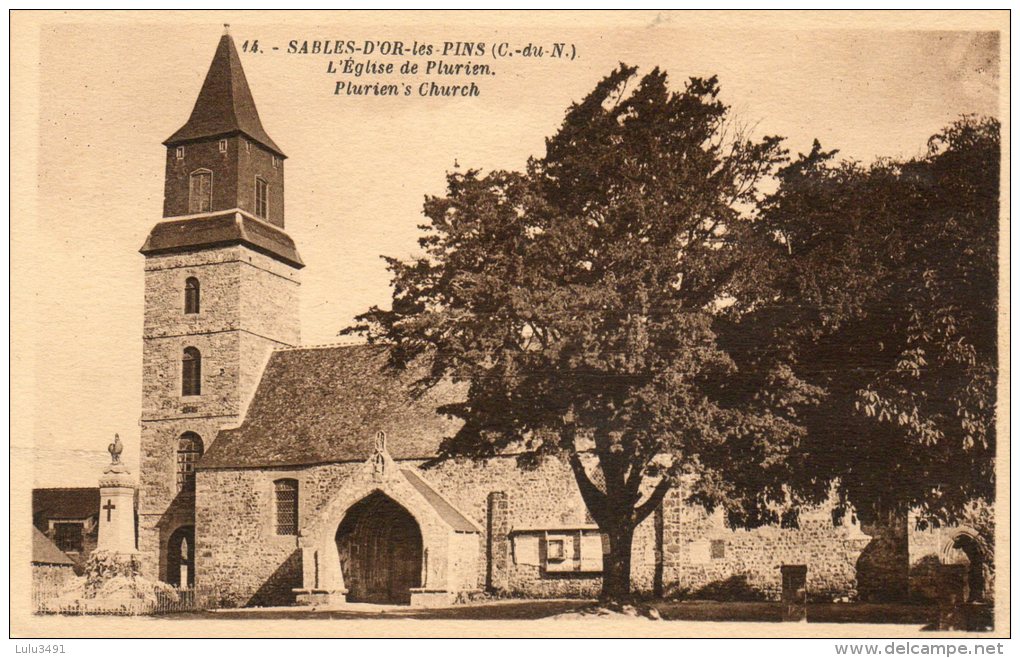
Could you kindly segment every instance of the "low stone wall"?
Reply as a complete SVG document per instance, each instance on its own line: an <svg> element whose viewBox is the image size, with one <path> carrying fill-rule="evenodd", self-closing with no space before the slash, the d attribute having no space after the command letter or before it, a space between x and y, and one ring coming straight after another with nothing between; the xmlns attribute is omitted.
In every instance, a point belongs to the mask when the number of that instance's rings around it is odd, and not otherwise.
<svg viewBox="0 0 1020 658"><path fill-rule="evenodd" d="M64 565L42 564L32 563L32 581L33 593L52 593L56 595L63 591L76 576L72 565Z"/></svg>
<svg viewBox="0 0 1020 658"><path fill-rule="evenodd" d="M797 528L783 528L773 525L749 530L728 528L721 509L710 514L701 508L683 505L680 492L671 492L665 502L663 513L664 595L675 596L741 600L754 599L779 600L782 587L780 568L784 565L807 565L807 595L814 600L830 600L856 597L856 564L861 552L871 539L856 525L848 520L834 527L830 508L826 506L801 512Z"/></svg>

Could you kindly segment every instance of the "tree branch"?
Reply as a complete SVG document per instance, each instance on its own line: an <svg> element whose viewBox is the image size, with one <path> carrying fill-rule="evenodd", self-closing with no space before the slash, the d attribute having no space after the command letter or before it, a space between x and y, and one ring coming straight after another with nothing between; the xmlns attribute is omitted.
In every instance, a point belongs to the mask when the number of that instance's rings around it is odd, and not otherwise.
<svg viewBox="0 0 1020 658"><path fill-rule="evenodd" d="M667 493L673 486L672 476L665 475L656 486L647 500L635 509L633 518L635 526L639 524L647 518L655 508L659 506Z"/></svg>
<svg viewBox="0 0 1020 658"><path fill-rule="evenodd" d="M606 495L591 481L577 452L571 452L569 458L570 463L582 497L593 518L600 527L604 525L606 521L604 511L606 507Z"/></svg>

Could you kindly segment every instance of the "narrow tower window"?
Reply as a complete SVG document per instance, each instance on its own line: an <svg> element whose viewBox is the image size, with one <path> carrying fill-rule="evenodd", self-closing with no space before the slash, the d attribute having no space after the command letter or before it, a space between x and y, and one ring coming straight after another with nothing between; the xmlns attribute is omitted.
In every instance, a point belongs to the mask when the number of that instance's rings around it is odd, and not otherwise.
<svg viewBox="0 0 1020 658"><path fill-rule="evenodd" d="M223 139L219 140L219 152L222 153L226 153L228 149L228 143L226 139Z"/></svg>
<svg viewBox="0 0 1020 658"><path fill-rule="evenodd" d="M175 149L176 160L177 159L179 160L184 158L185 150L183 146L180 146Z"/></svg>
<svg viewBox="0 0 1020 658"><path fill-rule="evenodd" d="M188 347L184 349L182 361L182 395L187 396L196 396L201 394L201 354L195 347Z"/></svg>
<svg viewBox="0 0 1020 658"><path fill-rule="evenodd" d="M255 186L255 215L260 218L266 218L268 214L268 183L260 177L256 177Z"/></svg>
<svg viewBox="0 0 1020 658"><path fill-rule="evenodd" d="M212 172L208 170L197 170L190 175L190 183L189 210L191 213L208 212L211 208L212 176Z"/></svg>
<svg viewBox="0 0 1020 658"><path fill-rule="evenodd" d="M203 442L199 435L189 431L181 435L178 441L177 458L177 491L195 491L195 464L204 452Z"/></svg>
<svg viewBox="0 0 1020 658"><path fill-rule="evenodd" d="M294 479L283 479L274 481L275 491L276 535L296 535L298 524L298 482Z"/></svg>
<svg viewBox="0 0 1020 658"><path fill-rule="evenodd" d="M185 314L196 314L200 312L200 284L198 279L194 277L188 277L185 283Z"/></svg>

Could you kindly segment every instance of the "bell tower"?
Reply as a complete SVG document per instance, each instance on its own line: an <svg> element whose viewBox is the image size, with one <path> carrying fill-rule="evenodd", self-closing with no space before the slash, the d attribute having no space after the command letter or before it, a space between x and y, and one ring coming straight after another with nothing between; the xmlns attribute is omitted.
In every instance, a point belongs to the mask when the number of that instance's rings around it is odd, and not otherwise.
<svg viewBox="0 0 1020 658"><path fill-rule="evenodd" d="M188 121L165 141L166 155L163 219L154 225L140 251L145 257L145 286L139 513L139 546L146 575L183 587L193 583L196 545L195 528L195 497L202 495L200 482L196 490L195 466L221 427L239 424L270 350L299 344L298 272L303 266L292 239L284 232L284 153L263 128L233 40L227 31L220 40Z"/></svg>

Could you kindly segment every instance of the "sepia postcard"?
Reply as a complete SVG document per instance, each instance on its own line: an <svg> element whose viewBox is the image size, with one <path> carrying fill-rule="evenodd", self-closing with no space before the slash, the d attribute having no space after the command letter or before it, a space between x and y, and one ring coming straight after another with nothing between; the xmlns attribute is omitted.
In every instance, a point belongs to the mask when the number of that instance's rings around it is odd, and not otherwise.
<svg viewBox="0 0 1020 658"><path fill-rule="evenodd" d="M15 11L11 13L11 634L13 638L152 637L477 637L900 638L874 645L878 653L919 653L902 641L964 638L983 651L1009 635L1009 11L940 12L428 11L265 11Z"/></svg>

